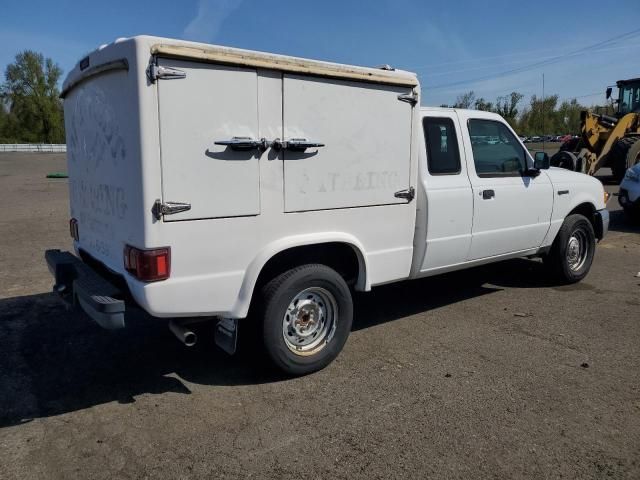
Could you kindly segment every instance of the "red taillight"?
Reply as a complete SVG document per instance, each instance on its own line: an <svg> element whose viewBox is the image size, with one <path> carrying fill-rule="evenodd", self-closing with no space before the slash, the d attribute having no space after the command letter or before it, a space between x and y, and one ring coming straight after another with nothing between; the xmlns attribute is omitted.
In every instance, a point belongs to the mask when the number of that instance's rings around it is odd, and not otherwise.
<svg viewBox="0 0 640 480"><path fill-rule="evenodd" d="M72 238L76 241L79 241L79 235L78 220L74 218L71 218L69 222L70 234Z"/></svg>
<svg viewBox="0 0 640 480"><path fill-rule="evenodd" d="M170 277L170 247L145 250L126 245L124 251L124 265L126 270L132 275L141 281L150 282L164 280Z"/></svg>

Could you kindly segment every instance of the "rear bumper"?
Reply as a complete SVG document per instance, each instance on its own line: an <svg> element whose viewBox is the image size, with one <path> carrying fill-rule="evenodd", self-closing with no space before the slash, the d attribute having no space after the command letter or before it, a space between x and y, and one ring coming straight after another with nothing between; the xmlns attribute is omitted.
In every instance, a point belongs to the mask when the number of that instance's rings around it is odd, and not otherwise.
<svg viewBox="0 0 640 480"><path fill-rule="evenodd" d="M77 257L70 253L57 250L47 250L44 255L49 268L55 280L54 292L71 307L76 308L80 307L84 312L103 328L112 330L123 328L125 324L125 312L126 308L123 292L114 285Z"/></svg>
<svg viewBox="0 0 640 480"><path fill-rule="evenodd" d="M596 235L599 240L601 240L607 235L609 227L610 215L608 210L605 208L595 212L596 224Z"/></svg>

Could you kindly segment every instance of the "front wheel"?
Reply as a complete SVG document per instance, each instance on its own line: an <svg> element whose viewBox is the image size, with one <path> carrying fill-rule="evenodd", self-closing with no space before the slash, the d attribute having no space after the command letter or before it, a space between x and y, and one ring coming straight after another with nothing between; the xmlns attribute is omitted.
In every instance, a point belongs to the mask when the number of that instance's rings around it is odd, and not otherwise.
<svg viewBox="0 0 640 480"><path fill-rule="evenodd" d="M550 252L545 261L552 270L558 280L564 283L574 283L580 281L588 274L594 258L596 241L593 226L587 218L579 214L573 214L566 218L555 239Z"/></svg>
<svg viewBox="0 0 640 480"><path fill-rule="evenodd" d="M321 264L309 264L297 267L281 274L265 285L261 292L261 308L262 338L265 351L275 367L287 374L294 375L303 375L322 369L334 360L342 349L351 330L353 315L353 304L350 291L344 279L333 269Z"/></svg>

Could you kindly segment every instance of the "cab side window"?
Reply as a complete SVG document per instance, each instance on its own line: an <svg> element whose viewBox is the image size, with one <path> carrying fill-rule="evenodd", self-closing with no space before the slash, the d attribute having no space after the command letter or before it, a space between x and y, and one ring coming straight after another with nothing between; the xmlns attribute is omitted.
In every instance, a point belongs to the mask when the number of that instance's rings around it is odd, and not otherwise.
<svg viewBox="0 0 640 480"><path fill-rule="evenodd" d="M423 120L423 126L427 151L428 163L428 170L431 175L444 175L459 174L461 170L461 166L458 145L458 139L452 119L446 118L425 117Z"/></svg>
<svg viewBox="0 0 640 480"><path fill-rule="evenodd" d="M481 177L520 176L526 169L526 155L524 149L520 143L507 127L502 123L497 121L480 119L469 119L468 126L471 141L476 174Z"/></svg>

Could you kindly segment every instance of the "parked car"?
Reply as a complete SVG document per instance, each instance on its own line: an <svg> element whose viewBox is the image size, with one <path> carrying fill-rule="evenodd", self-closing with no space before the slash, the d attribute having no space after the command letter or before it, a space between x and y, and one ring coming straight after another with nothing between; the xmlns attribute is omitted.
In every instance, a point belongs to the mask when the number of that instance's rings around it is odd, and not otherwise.
<svg viewBox="0 0 640 480"><path fill-rule="evenodd" d="M198 319L216 322L215 342L229 353L235 352L238 328L257 329L268 360L287 374L305 374L325 367L340 353L351 330L353 315L352 291L368 291L378 285L424 277L517 257L542 256L559 282L570 283L584 279L591 266L597 241L607 233L609 219L603 185L591 176L549 167L549 157L543 152L532 158L507 122L496 113L420 107L420 86L415 73L358 67L153 37L141 36L117 41L90 53L70 72L63 85L71 214L70 227L75 254L49 249L45 257L55 279L54 290L106 329L125 328L129 312L139 307L157 319L169 319L171 329L186 346L197 342L192 325Z"/></svg>
<svg viewBox="0 0 640 480"><path fill-rule="evenodd" d="M633 220L640 220L640 162L627 170L623 179L620 185L618 200L628 217Z"/></svg>
<svg viewBox="0 0 640 480"><path fill-rule="evenodd" d="M538 136L535 136L531 137L531 142L534 143L538 143L543 141L542 137Z"/></svg>

